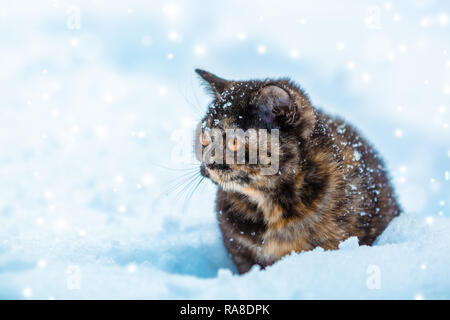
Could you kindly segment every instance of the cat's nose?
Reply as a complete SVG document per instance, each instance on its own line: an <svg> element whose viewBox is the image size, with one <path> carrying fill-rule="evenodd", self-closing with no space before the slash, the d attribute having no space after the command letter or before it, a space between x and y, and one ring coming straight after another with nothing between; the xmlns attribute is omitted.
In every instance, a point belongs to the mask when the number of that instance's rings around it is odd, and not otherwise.
<svg viewBox="0 0 450 320"><path fill-rule="evenodd" d="M205 177L209 177L209 174L207 169L206 168L205 164L202 164L200 167L200 171L201 175Z"/></svg>
<svg viewBox="0 0 450 320"><path fill-rule="evenodd" d="M216 170L229 170L232 168L228 165L226 164L222 164L212 163L211 164L207 164L207 166L209 169Z"/></svg>

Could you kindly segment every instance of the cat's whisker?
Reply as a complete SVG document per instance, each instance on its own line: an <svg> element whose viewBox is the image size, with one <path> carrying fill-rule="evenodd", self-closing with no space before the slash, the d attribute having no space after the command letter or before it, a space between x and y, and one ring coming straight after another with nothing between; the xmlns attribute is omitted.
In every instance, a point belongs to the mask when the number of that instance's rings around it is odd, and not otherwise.
<svg viewBox="0 0 450 320"><path fill-rule="evenodd" d="M200 173L197 168L195 171L193 170L185 173L169 182L167 186L164 191L163 191L154 199L153 203L153 207L155 207L160 200L165 196L168 196L176 192L175 198L177 198L177 193L180 193L176 191L184 188L191 183L192 179L193 180L200 175Z"/></svg>
<svg viewBox="0 0 450 320"><path fill-rule="evenodd" d="M179 88L182 95L186 103L189 107L189 111L190 111L194 114L195 118L196 118L200 119L203 115L204 111L200 106L198 99L195 93L194 87L194 83L191 78L191 81L189 81L190 85L190 88L185 87L187 86L181 87ZM194 99L196 103L195 104L192 100L188 95L188 93L192 94Z"/></svg>
<svg viewBox="0 0 450 320"><path fill-rule="evenodd" d="M181 188L190 183L191 180L197 177L200 173L196 172L192 172L194 173L189 173L175 179L168 186L164 193L166 194L170 194L176 191L180 188Z"/></svg>
<svg viewBox="0 0 450 320"><path fill-rule="evenodd" d="M187 181L188 182L184 184L181 189L177 192L176 197L181 196L190 188L195 181L201 177L200 174L194 176Z"/></svg>
<svg viewBox="0 0 450 320"><path fill-rule="evenodd" d="M160 164L152 163L152 165L157 166L166 170L175 171L181 171L196 170L198 169L199 163L195 163L185 164L184 165L189 167L174 168L168 167Z"/></svg>
<svg viewBox="0 0 450 320"><path fill-rule="evenodd" d="M176 192L174 196L174 203L178 203L182 201L183 205L183 209L181 210L185 210L187 202L186 203L187 197L187 196L192 188L192 186L196 184L196 183L203 178L199 175L195 175L197 176L192 177L176 188L173 192Z"/></svg>
<svg viewBox="0 0 450 320"><path fill-rule="evenodd" d="M201 176L200 177L195 184L195 182L194 181L194 186L191 190L187 195L184 202L183 208L188 208L188 204L189 205L192 198L196 191L200 185L204 180L204 178L205 177Z"/></svg>

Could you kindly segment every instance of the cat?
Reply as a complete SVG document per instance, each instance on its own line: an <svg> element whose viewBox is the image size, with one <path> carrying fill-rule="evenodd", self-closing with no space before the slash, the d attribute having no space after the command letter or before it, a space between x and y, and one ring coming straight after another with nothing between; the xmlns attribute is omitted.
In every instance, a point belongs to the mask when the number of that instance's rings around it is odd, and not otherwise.
<svg viewBox="0 0 450 320"><path fill-rule="evenodd" d="M201 161L200 172L218 186L216 205L217 215L224 242L239 272L243 274L255 265L266 268L292 252L303 252L319 247L328 250L338 249L340 243L347 238L357 236L360 245L372 245L387 226L401 211L382 159L370 144L350 125L339 118L330 116L313 106L304 91L290 79L235 81L226 80L203 70L195 69L213 99L196 132L195 145L197 157ZM278 155L279 168L275 174L261 174L268 165L217 161L219 154L204 151L213 140L211 133L213 129L223 133L226 129L257 130L268 130L268 137L272 135L271 131L277 130L279 151L271 155ZM242 141L233 136L222 144L228 153L236 153L238 149L243 150L248 161L249 147L248 139Z"/></svg>

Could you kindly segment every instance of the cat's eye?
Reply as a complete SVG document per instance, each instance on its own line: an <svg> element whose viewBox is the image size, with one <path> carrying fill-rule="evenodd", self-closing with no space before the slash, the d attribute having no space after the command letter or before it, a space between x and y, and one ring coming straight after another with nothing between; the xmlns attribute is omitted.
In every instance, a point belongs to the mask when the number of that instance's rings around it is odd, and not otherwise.
<svg viewBox="0 0 450 320"><path fill-rule="evenodd" d="M209 143L209 142L208 138L206 134L202 132L200 136L200 142L202 145L202 146L206 147Z"/></svg>
<svg viewBox="0 0 450 320"><path fill-rule="evenodd" d="M227 146L230 151L234 152L238 151L241 146L241 141L239 139L235 138L230 138L229 140L228 138Z"/></svg>

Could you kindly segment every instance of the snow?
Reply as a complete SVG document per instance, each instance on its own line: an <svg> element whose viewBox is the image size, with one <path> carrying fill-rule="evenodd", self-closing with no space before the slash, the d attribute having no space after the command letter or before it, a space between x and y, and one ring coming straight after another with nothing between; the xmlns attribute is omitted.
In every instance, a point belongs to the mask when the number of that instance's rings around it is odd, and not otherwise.
<svg viewBox="0 0 450 320"><path fill-rule="evenodd" d="M0 55L0 84L3 92L0 119L0 298L16 299L146 298L323 299L369 298L434 299L450 298L450 187L449 102L448 87L450 82L448 4L417 0L409 4L393 1L346 1L338 3L323 0L309 3L290 2L282 6L260 1L258 7L239 1L229 1L225 5L203 1L175 3L130 1L112 4L101 1L48 2L18 1L0 5L0 34L3 40ZM390 225L373 247L359 247L354 237L344 242L337 251L315 251L291 254L265 270L254 269L240 277L222 243L214 212L215 186L204 180L196 190L198 166L192 154L193 132L209 101L193 71L198 66L226 78L240 79L290 76L305 88L316 106L349 120L374 144L385 160L405 212ZM264 54L257 54L263 42Z"/></svg>

